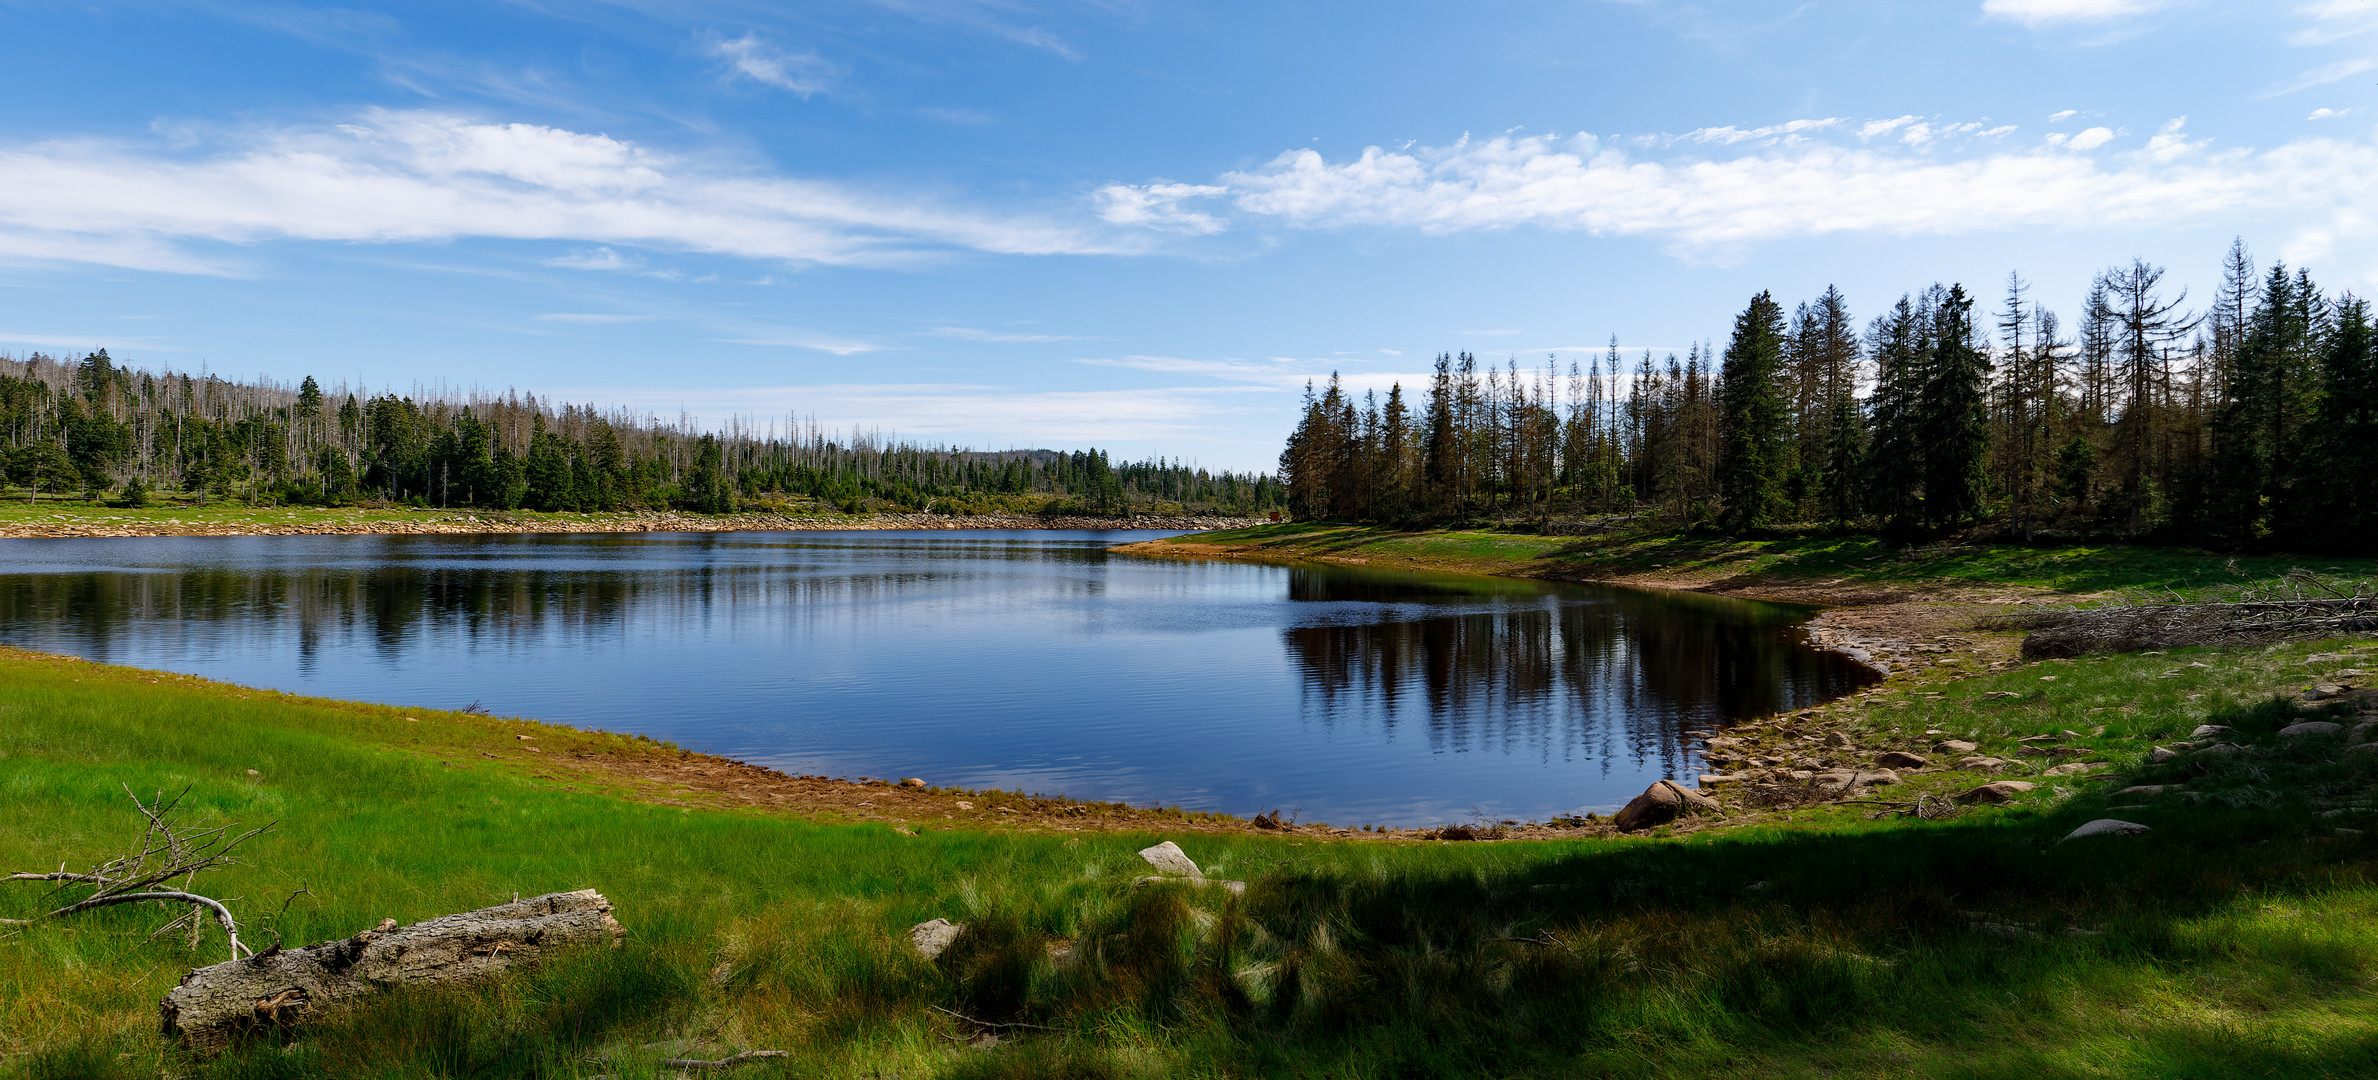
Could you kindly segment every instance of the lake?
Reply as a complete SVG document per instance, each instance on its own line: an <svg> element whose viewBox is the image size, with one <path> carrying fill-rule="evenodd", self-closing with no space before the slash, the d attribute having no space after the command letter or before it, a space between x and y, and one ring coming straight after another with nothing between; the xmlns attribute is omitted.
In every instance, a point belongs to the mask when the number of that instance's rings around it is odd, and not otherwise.
<svg viewBox="0 0 2378 1080"><path fill-rule="evenodd" d="M1689 739L1733 720L1800 707L1865 685L1864 669L1804 641L1805 609L1678 593L1343 567L1160 559L1114 554L1107 548L1170 533L989 531L146 538L0 541L0 642L318 696L447 709L477 704L497 714L645 735L799 774L891 778L1248 814L1276 809L1310 823L1412 825L1610 810L1662 776L1689 778L1702 768Z"/></svg>

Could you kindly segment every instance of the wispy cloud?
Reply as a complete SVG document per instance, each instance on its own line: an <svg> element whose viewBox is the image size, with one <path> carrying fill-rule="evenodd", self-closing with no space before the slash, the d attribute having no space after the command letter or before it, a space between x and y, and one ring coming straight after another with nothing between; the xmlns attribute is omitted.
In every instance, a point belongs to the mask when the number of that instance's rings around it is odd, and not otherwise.
<svg viewBox="0 0 2378 1080"><path fill-rule="evenodd" d="M834 65L812 53L784 51L770 46L750 32L736 38L718 38L711 41L709 47L712 54L726 63L731 71L764 84L786 90L805 98L829 89L838 72Z"/></svg>
<svg viewBox="0 0 2378 1080"><path fill-rule="evenodd" d="M999 332L967 327L939 327L930 332L935 336L982 342L1026 344L1075 342L1084 339L1071 335L1018 332Z"/></svg>
<svg viewBox="0 0 2378 1080"><path fill-rule="evenodd" d="M640 268L643 260L622 255L607 245L595 248L573 251L545 260L546 265L566 268L592 270L632 270Z"/></svg>
<svg viewBox="0 0 2378 1080"><path fill-rule="evenodd" d="M738 335L716 338L720 343L763 347L790 348L819 351L845 357L881 351L883 346L865 342L795 330L747 332Z"/></svg>
<svg viewBox="0 0 2378 1080"><path fill-rule="evenodd" d="M1330 160L1310 149L1289 150L1259 168L1223 174L1213 185L1161 185L1176 214L1196 214L1225 226L1268 223L1308 229L1380 227L1440 234L1527 227L1666 238L1681 253L1707 252L1770 240L1831 234L1948 235L2022 228L2160 227L2268 211L2360 221L2378 197L2378 147L2361 140L2304 139L2266 150L2214 150L2180 135L2177 120L2140 148L2112 147L2121 132L2108 126L2051 135L2031 148L1947 153L1894 140L1859 146L1818 139L1734 154L1639 154L1591 136L1467 139L1447 147L1368 148L1352 159Z"/></svg>
<svg viewBox="0 0 2378 1080"><path fill-rule="evenodd" d="M2165 5L2163 0L1982 0L1981 9L1986 16L2019 22L2029 26L2066 22L2104 21L2145 14Z"/></svg>
<svg viewBox="0 0 2378 1080"><path fill-rule="evenodd" d="M89 140L48 142L0 148L0 257L76 261L181 272L230 269L223 256L194 251L192 243L250 244L279 239L398 244L475 237L604 245L560 256L560 264L621 269L630 260L608 246L633 245L770 260L851 265L893 265L957 249L1019 255L1145 250L1148 245L1098 228L950 207L930 199L688 162L626 140L532 124L483 122L435 112L372 110L341 126L263 129L210 152Z"/></svg>
<svg viewBox="0 0 2378 1080"><path fill-rule="evenodd" d="M765 386L693 390L640 387L580 387L556 391L563 400L601 400L671 415L683 408L703 422L717 423L728 417L813 416L830 419L835 428L871 430L919 438L946 438L980 447L1192 440L1212 435L1216 424L1233 416L1280 411L1290 405L1266 387L1198 386L1112 390L1038 391L979 384L884 383Z"/></svg>
<svg viewBox="0 0 2378 1080"><path fill-rule="evenodd" d="M1187 202L1226 194L1227 189L1221 186L1174 183L1155 183L1142 185L1109 185L1094 194L1099 216L1111 224L1193 234L1211 234L1222 230L1225 223L1213 215L1184 208Z"/></svg>
<svg viewBox="0 0 2378 1080"><path fill-rule="evenodd" d="M548 313L535 316L539 320L579 324L602 325L648 321L653 317L642 315L591 313Z"/></svg>
<svg viewBox="0 0 2378 1080"><path fill-rule="evenodd" d="M2307 71L2292 79L2277 85L2258 95L2262 99L2274 98L2333 83L2378 68L2378 58L2363 57L2338 61Z"/></svg>

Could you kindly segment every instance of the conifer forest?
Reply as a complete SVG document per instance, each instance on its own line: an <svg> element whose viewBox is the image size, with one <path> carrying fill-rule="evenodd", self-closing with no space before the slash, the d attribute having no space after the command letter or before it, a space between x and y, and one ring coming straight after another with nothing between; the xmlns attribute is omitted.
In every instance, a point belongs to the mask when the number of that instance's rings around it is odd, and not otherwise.
<svg viewBox="0 0 2378 1080"><path fill-rule="evenodd" d="M1274 478L1205 469L1172 460L1116 463L1097 449L980 451L929 446L857 431L837 438L813 421L792 417L761 427L740 418L715 431L628 410L559 403L524 394L363 393L339 387L326 391L310 376L297 386L126 368L99 349L79 361L0 357L0 440L7 480L23 498L48 493L140 505L163 495L289 505L395 504L550 511L689 510L719 514L793 498L850 512L881 509L946 513L1034 511L1110 517L1154 509L1249 516L1280 505Z"/></svg>
<svg viewBox="0 0 2378 1080"><path fill-rule="evenodd" d="M1609 351L1589 362L1535 366L1440 354L1428 386L1356 396L1333 380L1307 392L1303 415L1279 460L1286 502L1297 517L1410 524L1485 519L1546 526L1588 515L1634 515L1737 534L1796 528L1874 529L1900 541L1963 535L2035 540L2100 536L2214 548L2378 552L2378 340L2369 303L2350 294L2327 296L2307 271L2276 264L2261 270L2240 241L2222 263L2219 288L2199 306L2143 260L2097 274L2069 324L2015 275L1990 299L1953 284L1902 295L1860 325L1849 299L1833 288L1792 308L1762 292L1737 315L1725 346L1698 345L1681 357Z"/></svg>

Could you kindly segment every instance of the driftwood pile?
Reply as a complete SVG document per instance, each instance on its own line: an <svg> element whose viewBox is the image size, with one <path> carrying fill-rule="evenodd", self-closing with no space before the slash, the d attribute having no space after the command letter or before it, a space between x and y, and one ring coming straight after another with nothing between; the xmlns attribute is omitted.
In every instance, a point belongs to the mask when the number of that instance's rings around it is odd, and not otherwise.
<svg viewBox="0 0 2378 1080"><path fill-rule="evenodd" d="M2021 648L2024 656L2032 659L2061 658L2200 645L2259 643L2293 637L2322 636L2378 631L2378 597L2354 597L2208 604L2156 604L2018 614L2002 617L2006 626L2030 631Z"/></svg>
<svg viewBox="0 0 2378 1080"><path fill-rule="evenodd" d="M576 944L614 944L624 935L608 901L594 890L549 894L400 927L392 919L349 938L286 951L274 946L252 956L191 971L161 1002L163 1032L196 1049L218 1049L243 1030L293 1025L321 1012L339 1001L398 986L471 982L498 975L515 966L530 964L555 948Z"/></svg>

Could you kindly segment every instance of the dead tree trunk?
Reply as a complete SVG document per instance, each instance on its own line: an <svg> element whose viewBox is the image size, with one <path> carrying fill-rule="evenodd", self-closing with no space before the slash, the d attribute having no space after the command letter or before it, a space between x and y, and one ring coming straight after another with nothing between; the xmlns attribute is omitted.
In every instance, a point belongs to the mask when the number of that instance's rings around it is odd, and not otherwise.
<svg viewBox="0 0 2378 1080"><path fill-rule="evenodd" d="M321 1014L343 1000L402 985L461 983L497 975L516 965L532 964L551 949L574 944L615 944L625 931L611 916L612 905L593 889L542 896L398 927L392 919L350 938L283 952L276 946L253 956L191 971L161 1002L162 1031L195 1049L219 1049L242 1029L290 1025Z"/></svg>

